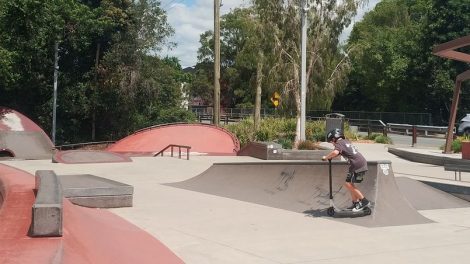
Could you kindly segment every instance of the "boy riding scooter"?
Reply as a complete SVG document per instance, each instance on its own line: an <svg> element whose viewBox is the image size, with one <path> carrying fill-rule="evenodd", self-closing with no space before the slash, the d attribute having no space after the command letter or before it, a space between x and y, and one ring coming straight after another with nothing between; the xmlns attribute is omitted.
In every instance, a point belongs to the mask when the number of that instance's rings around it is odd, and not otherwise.
<svg viewBox="0 0 470 264"><path fill-rule="evenodd" d="M326 161L340 155L347 160L350 166L346 178L345 186L350 192L352 200L352 205L346 209L348 209L354 212L358 212L363 210L370 205L370 203L356 186L355 183L359 183L363 181L363 177L368 169L367 162L361 153L359 153L356 147L352 145L350 141L346 139L340 129L336 128L327 133L327 141L333 144L334 150L327 155L322 157L322 160Z"/></svg>

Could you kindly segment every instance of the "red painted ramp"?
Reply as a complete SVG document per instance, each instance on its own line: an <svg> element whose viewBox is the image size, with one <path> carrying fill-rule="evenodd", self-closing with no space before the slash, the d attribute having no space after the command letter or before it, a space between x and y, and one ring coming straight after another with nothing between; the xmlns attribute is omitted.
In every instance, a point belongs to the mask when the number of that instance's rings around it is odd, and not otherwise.
<svg viewBox="0 0 470 264"><path fill-rule="evenodd" d="M52 161L56 163L74 164L83 163L103 163L124 162L132 162L132 160L127 156L117 153L107 151L85 150L70 150L68 151L59 151L52 157Z"/></svg>
<svg viewBox="0 0 470 264"><path fill-rule="evenodd" d="M66 198L63 202L63 237L49 238L32 238L27 235L31 220L31 210L34 199L34 177L26 172L0 164L0 263L5 264L15 263L28 264L38 264L61 263L68 264L109 263L118 264L141 263L183 263L183 261L170 251L167 247L144 231L121 218L106 210L85 208L71 204Z"/></svg>
<svg viewBox="0 0 470 264"><path fill-rule="evenodd" d="M131 135L119 141L107 148L108 151L124 153L131 155L151 155L155 154L171 144L187 146L191 147L190 152L211 155L236 155L240 147L238 139L227 130L213 125L201 124L175 123L177 124L169 124L152 127L138 131Z"/></svg>
<svg viewBox="0 0 470 264"><path fill-rule="evenodd" d="M24 159L47 159L51 158L54 146L47 134L36 124L31 120L22 114L14 110L3 107L0 107L0 151L7 153L11 153L13 157Z"/></svg>

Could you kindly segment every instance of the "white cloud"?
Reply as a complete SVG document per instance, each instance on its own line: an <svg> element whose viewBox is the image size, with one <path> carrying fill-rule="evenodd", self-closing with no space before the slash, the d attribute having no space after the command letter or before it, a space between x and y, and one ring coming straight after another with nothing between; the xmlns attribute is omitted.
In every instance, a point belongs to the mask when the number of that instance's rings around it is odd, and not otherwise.
<svg viewBox="0 0 470 264"><path fill-rule="evenodd" d="M159 53L162 56L170 56L177 57L183 67L194 66L197 61L197 51L200 46L199 42L199 38L202 33L208 30L213 30L214 0L162 0L161 6L167 11L168 21L175 31L174 36L169 40L178 44L171 50L165 49ZM221 15L228 13L232 9L239 7L245 7L249 5L249 0L221 0L222 5L221 10ZM360 11L353 22L361 20L365 12L373 8L380 0L369 0L367 6ZM352 25L343 32L341 39L345 40L352 29Z"/></svg>
<svg viewBox="0 0 470 264"><path fill-rule="evenodd" d="M213 30L214 0L164 0L161 5L167 12L168 21L175 31L174 36L169 40L178 44L171 50L164 49L159 55L166 56L173 56L179 58L180 62L183 67L194 66L197 61L197 51L200 46L199 42L199 38L202 33L208 30ZM247 0L222 0L221 15L228 13L232 9L237 7L246 6Z"/></svg>

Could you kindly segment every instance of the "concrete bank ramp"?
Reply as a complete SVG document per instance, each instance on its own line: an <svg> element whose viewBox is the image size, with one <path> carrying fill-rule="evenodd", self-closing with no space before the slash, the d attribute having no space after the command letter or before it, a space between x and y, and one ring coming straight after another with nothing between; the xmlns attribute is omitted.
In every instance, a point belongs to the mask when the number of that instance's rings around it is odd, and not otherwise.
<svg viewBox="0 0 470 264"><path fill-rule="evenodd" d="M237 163L216 163L200 175L182 182L166 184L175 187L220 196L306 214L313 217L327 217L326 210L329 206L329 192L328 163L320 161L301 162L297 161ZM330 218L343 222L368 227L375 227L418 224L430 223L432 221L419 214L400 192L396 184L390 161L373 161L368 163L369 169L363 182L357 186L372 203L372 214L368 216L355 218ZM332 166L334 199L337 206L344 208L351 204L349 192L342 186L345 180L345 173L348 167L346 162L334 161Z"/></svg>
<svg viewBox="0 0 470 264"><path fill-rule="evenodd" d="M23 159L50 159L53 151L54 146L47 134L36 124L31 120L22 114L14 110L6 108L0 106L0 150L10 153L13 157Z"/></svg>

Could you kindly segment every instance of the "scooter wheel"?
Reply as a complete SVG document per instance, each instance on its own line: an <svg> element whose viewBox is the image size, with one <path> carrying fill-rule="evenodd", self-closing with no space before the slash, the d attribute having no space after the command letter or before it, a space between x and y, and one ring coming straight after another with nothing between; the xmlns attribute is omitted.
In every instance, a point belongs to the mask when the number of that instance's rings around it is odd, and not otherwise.
<svg viewBox="0 0 470 264"><path fill-rule="evenodd" d="M329 207L327 210L328 217L329 216L334 216L335 212L334 208L333 207Z"/></svg>
<svg viewBox="0 0 470 264"><path fill-rule="evenodd" d="M372 211L371 210L369 207L365 207L367 208L364 208L364 214L366 215L370 215Z"/></svg>

